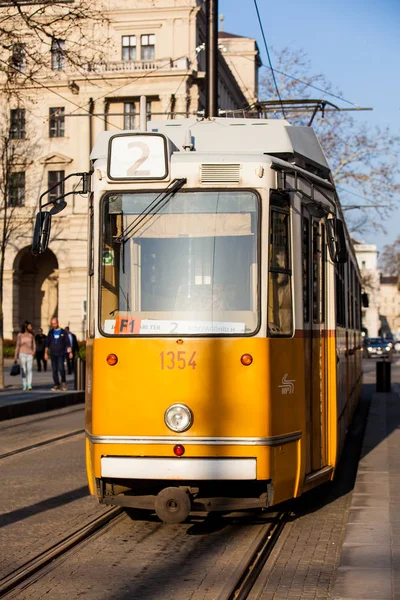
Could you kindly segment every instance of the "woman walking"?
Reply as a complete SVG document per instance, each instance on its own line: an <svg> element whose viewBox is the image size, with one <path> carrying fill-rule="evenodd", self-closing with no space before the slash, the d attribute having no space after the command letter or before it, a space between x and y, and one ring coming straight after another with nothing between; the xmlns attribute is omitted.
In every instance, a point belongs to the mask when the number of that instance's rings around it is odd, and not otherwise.
<svg viewBox="0 0 400 600"><path fill-rule="evenodd" d="M32 324L26 320L21 329L21 333L18 334L17 339L14 360L16 363L19 358L21 368L22 382L24 391L28 391L32 390L32 371L33 359L35 352L35 341L32 329Z"/></svg>

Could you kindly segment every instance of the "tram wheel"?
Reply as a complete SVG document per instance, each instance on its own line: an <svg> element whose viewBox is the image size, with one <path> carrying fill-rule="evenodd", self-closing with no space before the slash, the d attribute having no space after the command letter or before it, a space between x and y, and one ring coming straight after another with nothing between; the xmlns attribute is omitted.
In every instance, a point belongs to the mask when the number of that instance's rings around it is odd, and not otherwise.
<svg viewBox="0 0 400 600"><path fill-rule="evenodd" d="M191 509L191 502L187 493L183 490L177 487L168 487L160 491L155 500L155 510L157 515L163 522L171 524L179 523L185 520L189 514Z"/></svg>

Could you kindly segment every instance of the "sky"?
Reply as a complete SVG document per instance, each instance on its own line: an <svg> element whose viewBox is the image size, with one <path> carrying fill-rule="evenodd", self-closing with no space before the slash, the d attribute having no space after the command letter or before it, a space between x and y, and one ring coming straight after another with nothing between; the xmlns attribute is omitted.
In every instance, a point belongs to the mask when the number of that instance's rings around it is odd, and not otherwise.
<svg viewBox="0 0 400 600"><path fill-rule="evenodd" d="M371 107L374 111L351 113L354 117L371 125L389 126L394 135L400 135L400 0L310 0L287 0L281 4L267 0L257 0L258 6L273 66L277 53L286 47L294 51L303 49L311 64L310 74L322 73L334 88L341 90L343 98L362 107ZM219 13L224 15L223 27L226 32L256 38L264 65L268 62L253 0L219 0ZM392 243L400 233L400 196L397 207L383 223L387 233L372 231L363 233L363 240L367 243L376 243L381 251L385 244ZM344 107L349 105L330 99L334 103ZM317 97L315 90L310 89L310 97ZM361 199L354 196L354 204L362 203Z"/></svg>

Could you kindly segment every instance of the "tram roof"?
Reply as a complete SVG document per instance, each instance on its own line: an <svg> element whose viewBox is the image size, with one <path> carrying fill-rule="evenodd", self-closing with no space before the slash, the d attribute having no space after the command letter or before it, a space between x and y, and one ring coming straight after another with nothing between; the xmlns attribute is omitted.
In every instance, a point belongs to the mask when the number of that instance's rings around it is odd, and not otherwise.
<svg viewBox="0 0 400 600"><path fill-rule="evenodd" d="M194 148L192 153L250 154L267 154L287 160L307 169L314 170L316 166L323 172L323 176L327 176L330 169L318 139L312 128L306 127L291 126L286 120L278 119L260 119L226 118L219 117L211 119L202 119L192 118L186 119L147 121L147 132L156 132L164 134L172 143L176 152L185 152L183 146L187 137L186 131L190 130L192 143ZM129 132L125 131L107 131L99 134L91 154L91 161L107 157L109 139L114 135Z"/></svg>

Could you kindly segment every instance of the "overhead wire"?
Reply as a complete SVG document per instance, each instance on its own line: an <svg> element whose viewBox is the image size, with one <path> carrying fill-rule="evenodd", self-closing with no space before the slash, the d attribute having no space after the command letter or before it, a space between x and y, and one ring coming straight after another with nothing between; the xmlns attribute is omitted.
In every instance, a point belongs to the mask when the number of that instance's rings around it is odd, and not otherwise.
<svg viewBox="0 0 400 600"><path fill-rule="evenodd" d="M229 65L235 72L237 77L240 81L243 87L249 95L250 96L251 96L251 92L241 76L234 63L231 60ZM222 56L224 56L223 53L227 51L227 48L221 44L219 45L219 49L220 51Z"/></svg>
<svg viewBox="0 0 400 600"><path fill-rule="evenodd" d="M34 77L29 75L27 75L12 65L0 58L0 62L8 66L6 67L12 67L16 72L25 77L26 80L34 83L44 89L52 93L60 98L66 102L72 104L78 108L76 109L82 110L89 115L91 114L89 109L86 109L85 107L78 104L69 98L66 97L50 87L44 84ZM97 115L92 115L104 122L107 120Z"/></svg>
<svg viewBox="0 0 400 600"><path fill-rule="evenodd" d="M365 196L352 191L340 185L336 185L336 188L341 190L345 193L347 193L354 196L364 200L364 201L369 202L370 202L370 199Z"/></svg>
<svg viewBox="0 0 400 600"><path fill-rule="evenodd" d="M74 114L78 109L83 111L89 115L93 116L105 123L107 119L96 114L92 114L90 110L57 92L57 91L46 85L36 78L26 74L16 67L8 62L0 58L0 63L4 64L9 68L11 67L14 71L23 76L25 80L30 81L44 89L52 93L60 98L76 107L69 115L70 116ZM101 95L94 99L95 102L139 80L147 77L157 71L175 62L184 58L188 58L188 60L193 53L183 55L175 59L168 59L168 61L152 69L147 71L141 75L130 79L128 82ZM194 52L198 52L196 48ZM118 127L116 128L120 129L122 128ZM182 84L182 81L179 86Z"/></svg>
<svg viewBox="0 0 400 600"><path fill-rule="evenodd" d="M259 23L267 55L269 63L273 78L274 85L277 93L278 98L281 104L282 111L283 117L285 117L285 113L283 104L277 83L274 70L272 66L272 62L271 60L267 42L262 22L259 11L258 6L257 0L254 0L254 3Z"/></svg>
<svg viewBox="0 0 400 600"><path fill-rule="evenodd" d="M314 89L339 100L352 106L358 109L360 108L360 106L340 96L326 90L308 82L284 72L270 66L266 64L260 59L262 66L281 75L306 86ZM254 58L249 57L243 54L236 52L231 51L233 50L228 49L229 54L237 55L254 63Z"/></svg>
<svg viewBox="0 0 400 600"><path fill-rule="evenodd" d="M163 64L155 68L145 72L143 75L137 77L129 80L128 82L111 90L106 93L94 98L94 103L101 99L106 97L110 94L113 94L134 82L145 78L161 69L182 59L186 58L190 60L190 58L193 54L197 52L197 48L195 50L188 54L183 55L174 59L169 59ZM72 114L77 111L72 111L71 115Z"/></svg>
<svg viewBox="0 0 400 600"><path fill-rule="evenodd" d="M175 94L171 94L171 98L167 108L166 113L168 115L170 114L170 110L168 109L172 109L172 103L174 98L177 94L183 83L188 75L190 71L189 67L179 83L177 88L174 93ZM199 53L203 48L200 46L196 48L194 52L195 52L197 56ZM193 52L187 56L188 60L189 58L193 53Z"/></svg>
<svg viewBox="0 0 400 600"><path fill-rule="evenodd" d="M360 106L350 101L345 99L338 95L336 95L313 84L308 83L305 81L275 69L274 69L276 73L278 73L292 80L305 85L332 97L354 106L356 108L360 108ZM262 64L267 68L272 68L267 65Z"/></svg>
<svg viewBox="0 0 400 600"><path fill-rule="evenodd" d="M7 61L0 59L0 63L2 63L24 77L27 81L31 81L76 107L69 115L73 115L79 108L89 115L90 110L80 105L39 81L34 77L27 75L14 66ZM272 65L267 65L261 61L262 66L271 70L272 74L277 73L292 80L330 96L359 109L360 106L340 96L301 79L288 74L272 67ZM125 84L113 89L102 95L95 98L94 101L97 101L108 95L116 92L130 84L143 78L163 68L172 62L173 63L184 58L189 58L193 53L198 53L199 49L197 47L193 52L188 55L183 55L171 61L170 59L166 63L159 66L146 72L141 75L131 79ZM96 114L92 115L105 123L106 119ZM253 62L253 59L244 55L240 54L241 57ZM229 50L229 54L239 55L239 53ZM178 86L178 90L182 84L187 72ZM282 102L281 98L278 99Z"/></svg>

